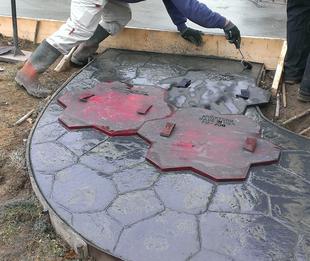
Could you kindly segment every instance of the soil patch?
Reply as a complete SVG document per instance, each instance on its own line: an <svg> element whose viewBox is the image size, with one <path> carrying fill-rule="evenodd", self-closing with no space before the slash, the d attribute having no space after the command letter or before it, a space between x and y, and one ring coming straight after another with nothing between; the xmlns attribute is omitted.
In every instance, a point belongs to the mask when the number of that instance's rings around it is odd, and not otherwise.
<svg viewBox="0 0 310 261"><path fill-rule="evenodd" d="M52 227L47 214L42 212L43 210L35 196L31 188L30 181L27 173L25 161L25 153L26 143L29 133L38 114L47 101L36 99L30 96L22 89L15 84L14 78L17 71L22 65L4 63L0 62L0 67L4 70L0 72L0 260L62 260L77 259L76 255L72 255L72 251L66 243L56 235ZM44 74L43 83L48 85L51 90L55 90L76 70L72 69L71 71L63 73L56 73L51 70ZM32 109L36 110L29 119L19 126L13 126L16 121ZM31 43L27 41L20 41L21 49L31 51L36 47ZM11 39L5 38L0 36L0 46L13 44Z"/></svg>
<svg viewBox="0 0 310 261"><path fill-rule="evenodd" d="M271 100L270 103L260 108L265 116L280 125L285 121L305 111L310 108L310 103L304 103L297 100L297 96L299 85L295 84L296 85L286 85L287 108L284 108L282 94L280 96L280 105L281 103L280 112L280 117L275 119L276 99L274 96ZM284 126L288 129L296 133L299 133L304 130L310 126L310 114L308 114ZM261 87L266 89L270 89L273 81L274 72L267 72L265 80L262 82ZM310 137L310 131L309 131L305 133L304 132L303 136Z"/></svg>

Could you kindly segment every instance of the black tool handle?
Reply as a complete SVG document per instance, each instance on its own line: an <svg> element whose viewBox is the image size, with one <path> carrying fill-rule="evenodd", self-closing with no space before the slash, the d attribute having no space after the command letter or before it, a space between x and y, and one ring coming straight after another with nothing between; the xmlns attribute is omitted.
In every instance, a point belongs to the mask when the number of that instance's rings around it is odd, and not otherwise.
<svg viewBox="0 0 310 261"><path fill-rule="evenodd" d="M11 8L12 16L13 32L14 50L14 55L24 55L21 51L19 47L18 33L17 22L16 4L16 2L15 0L11 0Z"/></svg>

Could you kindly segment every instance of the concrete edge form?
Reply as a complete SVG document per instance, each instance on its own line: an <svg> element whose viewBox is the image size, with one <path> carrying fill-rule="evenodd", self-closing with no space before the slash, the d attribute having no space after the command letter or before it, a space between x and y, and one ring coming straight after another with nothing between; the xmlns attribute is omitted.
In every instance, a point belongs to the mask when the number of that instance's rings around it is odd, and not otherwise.
<svg viewBox="0 0 310 261"><path fill-rule="evenodd" d="M212 34L206 34L202 37L205 43L202 47L194 47L182 39L177 32L146 29L130 28L125 28L122 32L115 36L108 39L101 44L101 49L111 48L164 53L203 56L213 56L241 60L239 52L225 39L224 35ZM279 62L284 39L278 38L272 38L254 37L242 36L242 47L246 60L265 64L266 70L275 70ZM19 35L21 39L29 40L35 43L39 43L56 31L63 23L62 21L48 20L42 20L26 18L19 18ZM0 31L5 36L11 37L13 33L11 27L11 18L7 16L0 16ZM155 43L161 42L160 46Z"/></svg>

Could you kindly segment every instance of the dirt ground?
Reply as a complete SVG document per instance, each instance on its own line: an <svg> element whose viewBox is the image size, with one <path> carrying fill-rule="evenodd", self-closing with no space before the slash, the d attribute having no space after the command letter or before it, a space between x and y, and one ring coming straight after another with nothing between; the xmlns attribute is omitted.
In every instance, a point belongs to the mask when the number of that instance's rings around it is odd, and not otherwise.
<svg viewBox="0 0 310 261"><path fill-rule="evenodd" d="M282 93L280 93L280 114L279 118L275 118L275 113L277 100L274 96L271 100L270 103L266 105L261 107L263 114L276 123L296 133L299 133L305 129L310 127L310 113L286 125L281 124L285 121L295 116L304 112L310 108L310 104L301 102L297 100L297 96L299 85L295 84L296 85L286 85L286 93L287 107L284 109L284 105ZM267 72L265 79L261 82L261 87L266 89L270 89L272 84L274 72ZM303 134L303 136L310 137L310 130Z"/></svg>
<svg viewBox="0 0 310 261"><path fill-rule="evenodd" d="M42 212L42 209L32 190L26 169L25 162L25 148L27 139L36 117L39 112L43 107L46 101L33 98L15 84L14 79L16 72L21 65L14 65L0 62L0 66L5 70L0 73L0 260L73 260L78 258L74 253L55 233L51 225L47 214ZM297 86L288 86L287 90L288 104L287 109L281 108L280 118L274 120L279 123L309 108L309 104L304 104L297 101L296 96ZM53 90L60 86L64 81L74 73L76 68L64 73L56 73L51 70L44 74L43 81ZM298 132L310 125L310 117L309 115L287 126L292 130ZM263 113L268 117L273 119L275 107L275 100L273 99L270 104L262 108ZM16 121L32 109L36 110L29 119L19 126L13 126ZM271 86L273 74L268 72L262 86L267 89ZM24 50L32 50L36 47L27 42L22 42L21 45ZM0 45L7 45L8 40L0 36ZM310 132L306 134L310 137Z"/></svg>
<svg viewBox="0 0 310 261"><path fill-rule="evenodd" d="M16 72L21 65L14 65L0 62L0 66L4 71L0 73L0 260L6 261L23 260L72 260L77 259L74 253L55 233L51 225L47 214L42 212L42 209L32 190L26 169L25 160L25 148L27 139L36 117L39 112L43 107L45 101L33 98L15 84L14 79ZM71 71L64 73L56 73L50 70L44 75L44 82L48 83L49 88L56 89L76 70L72 69ZM16 121L32 109L36 109L33 115L25 122L18 126L13 126ZM22 49L30 51L34 49L33 45L27 42L21 42ZM8 45L8 40L0 37L0 45Z"/></svg>

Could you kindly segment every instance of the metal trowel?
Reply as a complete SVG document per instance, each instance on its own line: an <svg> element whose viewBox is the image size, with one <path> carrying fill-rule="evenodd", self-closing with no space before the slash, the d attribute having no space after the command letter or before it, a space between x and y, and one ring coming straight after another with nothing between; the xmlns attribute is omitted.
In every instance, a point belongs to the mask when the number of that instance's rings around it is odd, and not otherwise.
<svg viewBox="0 0 310 261"><path fill-rule="evenodd" d="M247 70L251 70L253 66L252 65L249 61L246 61L244 56L241 50L240 46L241 45L237 43L239 42L235 43L236 47L241 55L242 57L241 63L244 69Z"/></svg>

